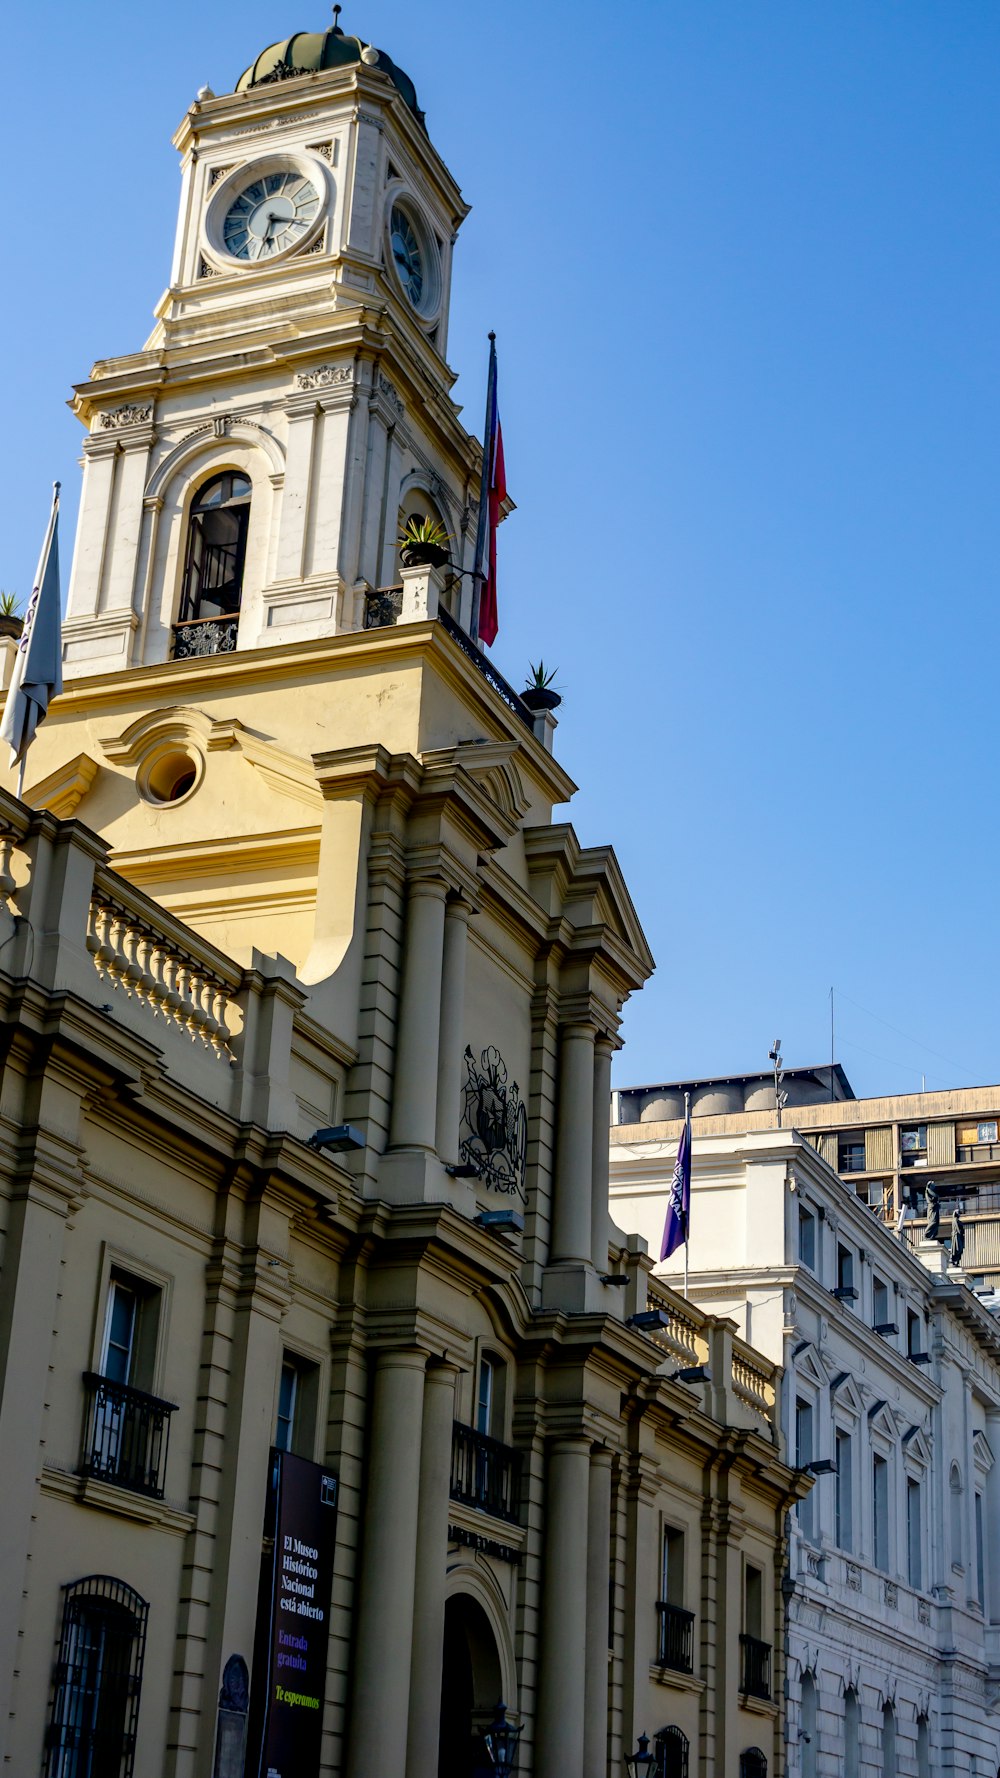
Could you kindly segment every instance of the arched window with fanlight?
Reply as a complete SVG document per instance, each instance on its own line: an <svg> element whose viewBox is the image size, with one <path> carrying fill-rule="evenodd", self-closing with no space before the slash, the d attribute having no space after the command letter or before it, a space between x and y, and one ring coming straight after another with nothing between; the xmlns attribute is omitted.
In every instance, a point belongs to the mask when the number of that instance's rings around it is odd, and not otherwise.
<svg viewBox="0 0 1000 1778"><path fill-rule="evenodd" d="M689 1740L679 1727L672 1725L658 1730L654 1740L654 1749L658 1762L656 1768L657 1778L689 1778Z"/></svg>
<svg viewBox="0 0 1000 1778"><path fill-rule="evenodd" d="M132 1778L148 1610L148 1603L124 1581L105 1575L93 1575L65 1587L63 1617L50 1725L47 1738L46 1778Z"/></svg>
<svg viewBox="0 0 1000 1778"><path fill-rule="evenodd" d="M247 475L228 470L213 476L197 490L189 512L186 554L179 620L181 625L192 622L236 617L241 603L252 489Z"/></svg>

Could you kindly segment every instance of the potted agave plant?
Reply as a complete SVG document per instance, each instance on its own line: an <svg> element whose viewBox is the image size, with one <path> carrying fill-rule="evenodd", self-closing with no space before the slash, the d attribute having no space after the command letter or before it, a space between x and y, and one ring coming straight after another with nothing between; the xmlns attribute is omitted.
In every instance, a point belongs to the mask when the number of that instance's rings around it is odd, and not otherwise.
<svg viewBox="0 0 1000 1778"><path fill-rule="evenodd" d="M413 516L407 520L398 537L401 561L405 567L431 566L438 569L449 560L449 534L438 522L430 518Z"/></svg>
<svg viewBox="0 0 1000 1778"><path fill-rule="evenodd" d="M12 639L16 641L20 638L23 628L23 620L18 611L18 597L14 592L0 591L0 636Z"/></svg>
<svg viewBox="0 0 1000 1778"><path fill-rule="evenodd" d="M553 684L558 669L547 672L544 665L544 660L540 660L536 667L533 663L530 668L530 677L520 695L523 702L532 712L556 710L562 702L561 694L554 689Z"/></svg>

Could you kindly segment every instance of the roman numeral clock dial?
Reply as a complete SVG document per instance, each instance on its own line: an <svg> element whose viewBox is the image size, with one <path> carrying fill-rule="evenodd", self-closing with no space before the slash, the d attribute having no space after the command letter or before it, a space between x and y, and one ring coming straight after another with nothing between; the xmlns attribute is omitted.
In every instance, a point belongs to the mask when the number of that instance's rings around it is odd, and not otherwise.
<svg viewBox="0 0 1000 1778"><path fill-rule="evenodd" d="M319 195L304 176L293 172L278 172L256 179L243 190L228 210L223 225L224 246L234 257L255 261L269 258L302 240L319 210Z"/></svg>
<svg viewBox="0 0 1000 1778"><path fill-rule="evenodd" d="M225 183L207 217L207 241L222 259L250 264L268 262L292 252L314 238L324 207L325 194L321 175L313 175L286 159L284 164L260 163Z"/></svg>

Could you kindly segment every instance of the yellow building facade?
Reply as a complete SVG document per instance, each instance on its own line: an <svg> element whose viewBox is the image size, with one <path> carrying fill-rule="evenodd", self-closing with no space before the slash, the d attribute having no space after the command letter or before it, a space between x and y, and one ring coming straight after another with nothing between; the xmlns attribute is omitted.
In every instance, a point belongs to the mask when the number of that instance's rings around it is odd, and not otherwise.
<svg viewBox="0 0 1000 1778"><path fill-rule="evenodd" d="M477 1778L500 1697L520 1732L519 1773L617 1775L641 1730L654 1737L662 1776L783 1773L783 1571L786 1510L807 1484L783 1462L775 1410L777 1372L716 1319L651 1282L644 1244L614 1227L607 1212L610 1069L623 1005L653 964L612 850L585 846L556 812L575 788L553 752L555 720L516 694L470 638L480 448L459 423L445 356L451 249L466 206L430 142L411 82L389 57L333 30L271 45L227 96L200 94L176 136L184 176L173 273L144 350L98 364L75 398L86 431L84 487L64 635L65 685L29 752L25 797L0 796L0 993L5 1039L0 1097L5 1598L0 1645L5 1769L57 1778L233 1778L237 1774ZM448 561L401 564L395 538L408 517L431 517L449 532Z"/></svg>

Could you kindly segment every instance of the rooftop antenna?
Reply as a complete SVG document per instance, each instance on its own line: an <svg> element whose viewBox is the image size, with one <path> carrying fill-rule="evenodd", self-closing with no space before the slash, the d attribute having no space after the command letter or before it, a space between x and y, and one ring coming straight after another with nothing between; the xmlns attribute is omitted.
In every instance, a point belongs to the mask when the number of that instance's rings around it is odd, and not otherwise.
<svg viewBox="0 0 1000 1778"><path fill-rule="evenodd" d="M777 1120L777 1128L782 1128L782 1111L788 1096L782 1085L784 1078L780 1048L780 1037L775 1039L772 1048L768 1051L769 1059L773 1062L773 1067Z"/></svg>
<svg viewBox="0 0 1000 1778"><path fill-rule="evenodd" d="M339 23L340 15L343 7L339 4L335 4L332 9L334 18L334 24L333 28L334 32L339 34L341 29Z"/></svg>

